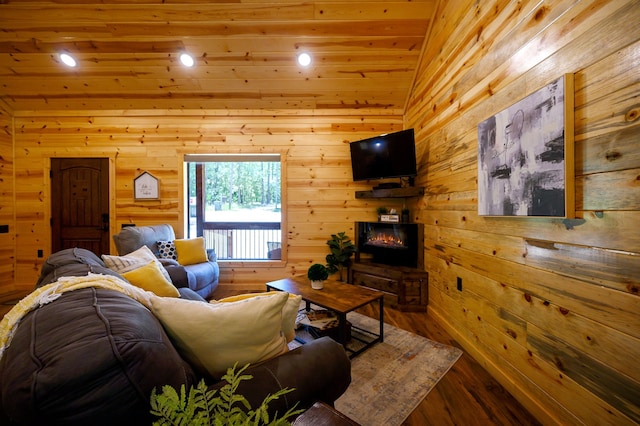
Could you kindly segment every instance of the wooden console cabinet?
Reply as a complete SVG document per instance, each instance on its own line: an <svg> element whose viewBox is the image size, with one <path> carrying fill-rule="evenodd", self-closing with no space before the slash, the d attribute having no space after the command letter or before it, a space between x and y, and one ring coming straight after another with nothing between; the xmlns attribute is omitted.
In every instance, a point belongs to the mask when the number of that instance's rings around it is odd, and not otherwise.
<svg viewBox="0 0 640 426"><path fill-rule="evenodd" d="M351 265L349 273L349 283L355 284L384 292L385 304L404 311L426 311L428 302L428 273L420 269L400 266L392 266L368 262L356 262Z"/></svg>

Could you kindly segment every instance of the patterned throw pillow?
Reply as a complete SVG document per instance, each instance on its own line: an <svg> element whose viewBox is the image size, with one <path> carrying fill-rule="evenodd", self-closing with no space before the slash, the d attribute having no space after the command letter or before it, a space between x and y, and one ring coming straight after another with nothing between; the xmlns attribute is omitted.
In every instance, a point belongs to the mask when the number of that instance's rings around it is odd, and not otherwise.
<svg viewBox="0 0 640 426"><path fill-rule="evenodd" d="M173 241L157 241L157 245L159 250L158 257L162 259L170 259L177 260L177 257L175 245Z"/></svg>
<svg viewBox="0 0 640 426"><path fill-rule="evenodd" d="M160 269L162 273L170 283L171 279L168 273L150 249L146 246L143 246L135 251L124 256L101 255L106 267L120 274L133 270L145 265L150 261L154 261Z"/></svg>

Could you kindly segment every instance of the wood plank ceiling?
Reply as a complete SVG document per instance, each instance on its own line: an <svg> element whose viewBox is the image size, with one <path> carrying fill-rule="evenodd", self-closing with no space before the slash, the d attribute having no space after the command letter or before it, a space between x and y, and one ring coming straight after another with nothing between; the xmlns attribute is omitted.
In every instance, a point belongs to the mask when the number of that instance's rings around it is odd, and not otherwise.
<svg viewBox="0 0 640 426"><path fill-rule="evenodd" d="M403 110L414 79L415 70L429 30L437 0L389 1L292 1L233 0L225 1L172 0L140 1L108 0L97 2L77 0L29 1L0 0L0 99L11 111L56 110L204 109L252 110L378 108ZM71 53L79 61L76 68L63 66L58 55L62 52ZM179 52L188 52L196 58L196 65L190 69L180 65ZM312 64L304 69L295 62L301 51L312 54Z"/></svg>

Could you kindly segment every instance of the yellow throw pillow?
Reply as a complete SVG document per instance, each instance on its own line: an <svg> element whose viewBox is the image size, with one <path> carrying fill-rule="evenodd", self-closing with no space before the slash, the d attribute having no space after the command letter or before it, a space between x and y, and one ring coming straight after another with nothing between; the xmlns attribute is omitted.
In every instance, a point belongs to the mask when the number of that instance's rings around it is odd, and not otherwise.
<svg viewBox="0 0 640 426"><path fill-rule="evenodd" d="M278 292L278 296L268 297L256 297L235 302L214 304L198 301L159 297L151 297L152 311L160 321L183 357L201 373L208 372L213 378L219 378L226 373L227 368L232 367L237 362L240 367L248 363L254 364L272 358L288 351L287 343L280 329L282 318L282 309L288 298L288 293Z"/></svg>
<svg viewBox="0 0 640 426"><path fill-rule="evenodd" d="M300 306L303 296L286 293L290 295L289 296L283 308L282 317L282 330L288 343L295 338L295 325ZM221 299L217 301L212 301L209 303L215 303L234 302L258 296L271 296L279 293L275 291L270 292L256 293L250 293L233 296Z"/></svg>
<svg viewBox="0 0 640 426"><path fill-rule="evenodd" d="M205 241L203 237L198 237L191 239L180 239L174 240L178 263L182 265L188 265L206 262L208 259L205 247Z"/></svg>
<svg viewBox="0 0 640 426"><path fill-rule="evenodd" d="M147 291L150 291L159 296L166 297L178 297L180 296L179 292L175 286L165 278L160 269L154 261L151 261L136 269L121 273L122 277L134 285Z"/></svg>

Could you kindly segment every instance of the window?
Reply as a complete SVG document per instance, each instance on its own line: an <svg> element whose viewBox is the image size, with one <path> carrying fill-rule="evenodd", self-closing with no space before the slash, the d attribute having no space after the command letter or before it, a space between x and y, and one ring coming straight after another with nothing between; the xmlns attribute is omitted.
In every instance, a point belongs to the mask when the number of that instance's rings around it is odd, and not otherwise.
<svg viewBox="0 0 640 426"><path fill-rule="evenodd" d="M282 170L280 154L213 154L211 155L188 155L184 158L186 163L189 201L187 214L189 222L188 237L204 236L207 248L214 248L219 260L280 260L282 240Z"/></svg>

